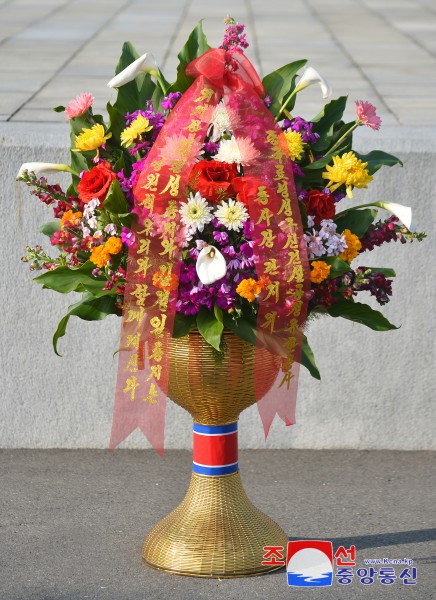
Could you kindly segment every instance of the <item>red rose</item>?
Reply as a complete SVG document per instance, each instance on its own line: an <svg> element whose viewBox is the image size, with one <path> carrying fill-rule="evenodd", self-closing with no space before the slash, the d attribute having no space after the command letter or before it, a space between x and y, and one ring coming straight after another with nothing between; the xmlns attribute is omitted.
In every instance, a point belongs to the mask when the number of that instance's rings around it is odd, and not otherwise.
<svg viewBox="0 0 436 600"><path fill-rule="evenodd" d="M335 215L335 203L332 195L324 193L318 190L310 190L306 202L306 206L307 214L313 217L316 225L320 225L320 222L324 219L332 219Z"/></svg>
<svg viewBox="0 0 436 600"><path fill-rule="evenodd" d="M112 170L110 163L106 162L102 162L83 174L82 178L78 185L78 193L79 197L85 204L96 198L103 202L109 190L112 181L116 179L116 175Z"/></svg>
<svg viewBox="0 0 436 600"><path fill-rule="evenodd" d="M195 164L190 174L189 181L190 187L199 192L207 200L217 203L221 200L233 195L234 192L231 181L237 176L237 166L234 164L230 164L217 161L211 161L203 160Z"/></svg>

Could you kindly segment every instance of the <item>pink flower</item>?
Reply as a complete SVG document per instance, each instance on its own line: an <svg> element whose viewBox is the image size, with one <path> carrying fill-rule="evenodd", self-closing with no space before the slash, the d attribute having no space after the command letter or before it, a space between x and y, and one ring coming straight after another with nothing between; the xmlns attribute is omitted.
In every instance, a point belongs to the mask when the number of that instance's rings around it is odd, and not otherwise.
<svg viewBox="0 0 436 600"><path fill-rule="evenodd" d="M378 117L376 113L376 109L370 102L364 101L356 101L356 112L358 120L363 124L373 129L378 130L380 129L381 121L380 117Z"/></svg>
<svg viewBox="0 0 436 600"><path fill-rule="evenodd" d="M69 119L83 115L92 105L94 98L91 94L86 93L82 93L68 103L67 107L65 108L66 118Z"/></svg>

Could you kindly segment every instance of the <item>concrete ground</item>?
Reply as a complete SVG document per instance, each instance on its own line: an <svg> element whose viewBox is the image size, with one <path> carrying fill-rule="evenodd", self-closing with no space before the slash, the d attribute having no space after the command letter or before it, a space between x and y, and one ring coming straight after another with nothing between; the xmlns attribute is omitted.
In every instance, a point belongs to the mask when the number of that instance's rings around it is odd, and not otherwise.
<svg viewBox="0 0 436 600"><path fill-rule="evenodd" d="M241 452L241 472L247 493L257 506L275 518L294 540L303 538L331 540L334 547L356 545L356 569L363 566L365 558L412 559L417 570L417 584L408 586L397 581L390 587L377 582L365 587L356 578L351 585L301 591L287 586L284 570L261 577L227 580L206 580L159 573L144 566L141 561L141 547L147 531L182 499L189 481L191 457L189 451L169 451L163 461L152 451L122 450L117 452L77 450L4 450L0 452L1 506L0 569L0 600L182 600L254 598L279 600L305 596L324 600L339 599L417 598L421 600L436 598L436 587L435 458L432 452L267 450Z"/></svg>
<svg viewBox="0 0 436 600"><path fill-rule="evenodd" d="M434 102L436 90L436 4L434 0L295 0L291 2L258 0L206 2L199 0L165 0L158 3L146 0L0 0L0 120L11 122L62 122L64 116L51 112L51 107L64 103L84 90L95 94L97 110L104 108L109 96L106 83L112 76L122 43L131 40L140 52L153 51L168 80L173 80L178 52L197 21L205 17L204 28L212 45L218 45L222 41L223 17L230 13L238 20L246 23L250 45L248 55L263 75L288 62L305 57L331 81L336 95L352 92L352 97L369 100L376 105L385 125L436 125ZM309 118L319 111L319 90L308 90L305 94L305 109Z"/></svg>

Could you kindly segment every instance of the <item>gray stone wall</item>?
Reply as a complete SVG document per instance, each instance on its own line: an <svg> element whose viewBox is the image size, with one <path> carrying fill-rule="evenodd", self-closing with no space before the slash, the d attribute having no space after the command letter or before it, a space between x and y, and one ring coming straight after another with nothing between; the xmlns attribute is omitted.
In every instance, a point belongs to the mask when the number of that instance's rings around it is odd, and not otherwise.
<svg viewBox="0 0 436 600"><path fill-rule="evenodd" d="M301 368L296 425L287 428L278 418L273 424L266 446L273 448L435 449L434 373L435 307L433 222L435 215L434 173L436 169L434 129L394 127L384 127L379 133L360 131L356 149L364 151L377 147L399 155L405 162L404 168L385 169L378 173L367 191L356 193L355 203L386 199L413 206L417 228L428 230L429 237L421 244L414 242L408 246L390 243L361 258L361 264L395 267L397 274L392 302L382 310L400 329L390 332L377 332L341 319L321 318L311 324L307 333L323 377L321 383L314 380ZM112 356L117 347L121 320L113 316L95 324L72 318L66 336L60 343L62 359L52 352L51 337L60 319L73 299L45 289L32 282L32 274L20 261L25 245L41 243L43 237L36 228L51 218L51 211L30 195L24 185L13 180L21 162L40 160L58 162L67 160L68 131L66 125L6 123L0 127L0 145L2 220L1 348L0 447L15 448L106 448L109 442L117 362ZM191 426L189 416L169 401L167 416L166 443L168 448L191 447ZM254 407L241 415L240 438L242 447L265 447L258 410ZM133 448L149 447L147 442L137 430L122 446Z"/></svg>

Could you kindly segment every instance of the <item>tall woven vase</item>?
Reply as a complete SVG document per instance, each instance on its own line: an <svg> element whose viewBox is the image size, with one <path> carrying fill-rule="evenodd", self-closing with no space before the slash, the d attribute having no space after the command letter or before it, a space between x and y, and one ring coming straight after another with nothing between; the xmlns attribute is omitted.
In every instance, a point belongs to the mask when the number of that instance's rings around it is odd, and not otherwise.
<svg viewBox="0 0 436 600"><path fill-rule="evenodd" d="M155 526L146 538L143 549L143 561L153 568L183 575L202 577L237 577L261 574L281 567L264 563L265 546L286 546L287 536L279 526L250 502L242 486L237 461L237 421L240 413L255 402L254 389L254 347L228 331L224 331L221 354L215 350L196 332L167 343L170 359L169 397L189 412L194 419L193 470L188 490L182 503ZM263 394L271 387L279 368L277 357L264 350L255 367L262 370Z"/></svg>

